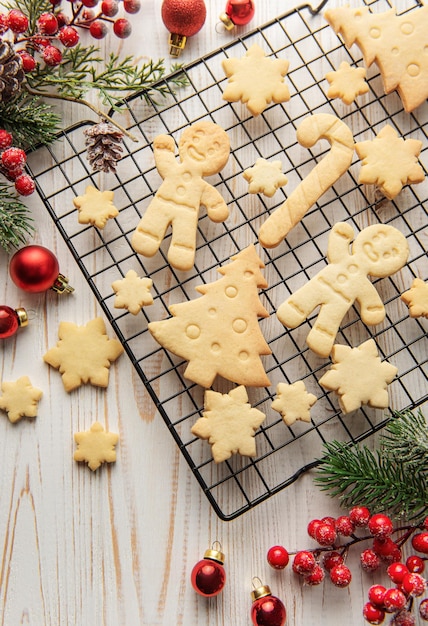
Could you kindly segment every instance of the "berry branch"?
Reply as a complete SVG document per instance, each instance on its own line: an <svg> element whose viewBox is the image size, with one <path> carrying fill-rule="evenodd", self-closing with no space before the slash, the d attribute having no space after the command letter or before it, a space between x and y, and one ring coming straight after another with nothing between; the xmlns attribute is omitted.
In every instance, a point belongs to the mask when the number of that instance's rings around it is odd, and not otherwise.
<svg viewBox="0 0 428 626"><path fill-rule="evenodd" d="M336 440L325 444L326 455L320 460L315 481L321 489L328 492L333 497L338 497L346 508L360 503L374 510L383 510L412 519L416 519L428 514L428 502L426 498L428 482L428 429L426 421L421 411L415 412L407 411L394 413L381 435L379 448L373 452L365 446L352 446Z"/></svg>
<svg viewBox="0 0 428 626"><path fill-rule="evenodd" d="M428 517L416 525L394 526L390 517L383 513L372 514L368 508L363 506L354 506L347 515L311 520L307 527L308 535L319 544L314 548L290 552L281 545L271 547L267 554L267 561L273 569L282 570L287 566L292 555L292 571L308 586L320 585L327 575L334 586L344 589L351 584L352 574L345 561L351 549L362 542L370 542L369 546L362 550L360 557L360 565L365 572L372 573L378 570L384 565L391 584L389 588L379 584L372 585L368 591L368 600L363 608L363 616L367 622L374 625L383 623L387 614L391 615L390 626L413 626L416 622L415 613L415 599L420 597L426 592L427 580L422 576L428 556ZM419 602L418 608L421 619L428 622L428 597ZM403 563L402 559L402 548L410 540L414 552Z"/></svg>

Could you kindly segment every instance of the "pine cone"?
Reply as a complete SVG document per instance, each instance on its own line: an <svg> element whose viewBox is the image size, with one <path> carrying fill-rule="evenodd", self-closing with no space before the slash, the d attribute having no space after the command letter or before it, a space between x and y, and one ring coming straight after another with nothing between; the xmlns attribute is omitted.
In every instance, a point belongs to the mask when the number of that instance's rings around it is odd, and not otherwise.
<svg viewBox="0 0 428 626"><path fill-rule="evenodd" d="M115 172L117 163L122 157L123 148L121 144L123 136L123 133L116 128L111 123L105 122L101 122L85 130L87 151L87 158L94 171Z"/></svg>
<svg viewBox="0 0 428 626"><path fill-rule="evenodd" d="M0 41L0 102L6 103L19 94L21 90L21 86L25 76L21 55L16 53L12 45L7 41Z"/></svg>

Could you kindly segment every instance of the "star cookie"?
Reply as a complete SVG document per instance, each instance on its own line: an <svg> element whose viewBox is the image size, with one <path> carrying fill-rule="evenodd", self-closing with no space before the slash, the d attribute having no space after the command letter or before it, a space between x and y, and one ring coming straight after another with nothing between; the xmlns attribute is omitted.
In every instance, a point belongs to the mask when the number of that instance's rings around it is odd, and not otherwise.
<svg viewBox="0 0 428 626"><path fill-rule="evenodd" d="M115 447L119 439L119 435L115 433L111 433L105 430L101 423L95 421L92 425L89 431L78 432L74 434L74 439L77 444L77 449L74 454L74 460L80 462L87 462L90 469L93 471L97 470L103 462L111 463L116 461L116 454Z"/></svg>
<svg viewBox="0 0 428 626"><path fill-rule="evenodd" d="M319 380L319 384L326 389L335 392L339 397L339 404L344 415L359 408L364 404L376 408L388 408L388 396L387 385L392 382L398 371L396 367L385 361L381 362L374 339L370 339L355 348L338 344L334 345L331 354L333 365Z"/></svg>
<svg viewBox="0 0 428 626"><path fill-rule="evenodd" d="M3 393L0 397L0 409L6 411L11 422L16 422L23 417L36 417L37 413L38 403L44 392L32 386L29 377L23 376L14 382L2 382L1 389Z"/></svg>
<svg viewBox="0 0 428 626"><path fill-rule="evenodd" d="M360 142L355 144L355 149L362 162L358 183L363 184L376 184L384 195L389 199L395 198L406 184L419 183L424 180L425 174L417 159L422 149L422 142L415 139L406 139L400 138L392 126L386 124L373 140Z"/></svg>
<svg viewBox="0 0 428 626"><path fill-rule="evenodd" d="M147 306L153 304L153 298L150 291L154 281L146 277L140 278L134 270L129 270L123 279L112 282L112 288L116 295L114 302L114 307L120 309L124 308L134 315L138 314L143 306Z"/></svg>
<svg viewBox="0 0 428 626"><path fill-rule="evenodd" d="M340 65L338 70L329 72L324 76L330 85L327 93L327 97L332 98L340 98L345 104L349 105L355 100L357 96L365 94L369 91L369 86L365 80L366 76L366 68L361 68L353 67L348 63L344 61Z"/></svg>
<svg viewBox="0 0 428 626"><path fill-rule="evenodd" d="M124 350L120 342L116 339L107 338L104 320L99 317L90 321L82 327L70 322L61 322L58 331L59 340L56 346L47 351L43 356L44 361L61 372L64 387L68 393L86 383L101 387L107 387L109 380L109 370L111 363L119 357Z"/></svg>
<svg viewBox="0 0 428 626"><path fill-rule="evenodd" d="M282 383L278 383L276 390L276 397L271 406L272 409L280 413L286 425L290 426L297 420L301 420L306 422L310 422L310 408L317 402L317 397L313 394L307 392L305 385L303 381L297 381L292 384Z"/></svg>
<svg viewBox="0 0 428 626"><path fill-rule="evenodd" d="M266 417L264 413L254 408L249 404L246 390L243 385L232 389L227 395L209 390L205 392L203 417L199 418L191 429L192 433L201 439L208 440L212 447L212 455L216 464L229 458L234 454L238 453L244 456L254 457L256 453L255 433Z"/></svg>
<svg viewBox="0 0 428 626"><path fill-rule="evenodd" d="M419 278L415 278L410 289L401 295L401 300L406 303L409 309L409 315L414 318L421 317L428 318L428 284Z"/></svg>
<svg viewBox="0 0 428 626"><path fill-rule="evenodd" d="M240 101L245 104L253 116L260 115L271 102L278 103L285 102L290 99L289 89L284 82L284 78L288 70L289 64L288 60L267 57L263 49L255 43L250 47L242 58L230 58L222 61L222 67L228 79L228 84L223 94L223 99L230 102L236 102Z"/></svg>
<svg viewBox="0 0 428 626"><path fill-rule="evenodd" d="M286 176L282 172L282 165L281 161L276 161L270 162L262 158L258 158L254 166L247 169L243 172L243 177L249 184L249 193L255 194L258 193L262 193L268 197L272 197L279 188L287 184L288 180Z"/></svg>
<svg viewBox="0 0 428 626"><path fill-rule="evenodd" d="M78 211L78 222L82 224L92 224L98 228L103 229L109 219L116 217L119 213L118 209L113 205L114 192L110 191L101 191L90 185L86 187L85 194L74 198L73 202Z"/></svg>

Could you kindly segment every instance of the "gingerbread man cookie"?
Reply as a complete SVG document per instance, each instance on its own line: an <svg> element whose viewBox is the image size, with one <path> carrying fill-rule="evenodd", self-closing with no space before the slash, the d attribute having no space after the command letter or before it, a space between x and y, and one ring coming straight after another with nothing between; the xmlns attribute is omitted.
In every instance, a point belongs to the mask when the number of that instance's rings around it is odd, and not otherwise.
<svg viewBox="0 0 428 626"><path fill-rule="evenodd" d="M328 243L327 257L329 264L281 304L277 311L277 316L284 326L294 328L300 325L312 312L316 307L320 306L318 316L307 337L307 345L320 356L327 357L331 350L342 319L354 302L358 302L363 323L371 325L380 323L385 317L384 305L376 289L367 276L386 277L396 272L406 263L409 252L407 241L402 233L390 225L377 224L369 226L362 230L354 240L354 230L348 223L340 222L333 226ZM351 252L348 248L353 240Z"/></svg>
<svg viewBox="0 0 428 626"><path fill-rule="evenodd" d="M155 163L163 182L150 203L133 234L131 243L136 252L151 258L158 250L169 226L172 226L172 236L168 254L168 261L175 268L183 271L191 269L194 263L198 217L201 204L206 207L208 216L213 222L223 222L229 215L226 203L217 190L202 178L219 173L227 163L230 152L230 142L227 134L220 126L208 121L201 121L190 126L183 132L179 144L179 153L180 161L176 161L174 139L167 135L159 135L153 142Z"/></svg>

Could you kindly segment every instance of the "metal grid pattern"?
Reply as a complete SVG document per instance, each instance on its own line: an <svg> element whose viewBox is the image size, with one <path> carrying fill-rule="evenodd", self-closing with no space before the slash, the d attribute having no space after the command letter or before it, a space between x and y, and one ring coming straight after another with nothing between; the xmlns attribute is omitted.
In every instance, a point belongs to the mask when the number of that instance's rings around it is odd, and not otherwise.
<svg viewBox="0 0 428 626"><path fill-rule="evenodd" d="M296 139L296 128L309 113L334 113L351 128L356 142L371 138L388 122L404 137L421 138L424 147L419 160L426 172L428 165L427 121L428 109L425 105L412 114L406 114L396 93L385 96L376 66L368 71L369 92L349 106L327 98L326 72L337 68L343 59L360 66L364 65L358 49L347 50L319 12L304 5L183 68L190 85L175 91L169 77L162 82L168 97L156 101L149 94L129 99L117 119L138 139L138 143L125 138L125 151L116 174L93 173L86 159L83 131L92 122L85 122L64 131L55 143L30 155L29 162L39 193L168 428L217 514L224 520L231 520L289 485L320 458L325 440L361 441L381 428L388 420L386 413L366 407L348 415L341 414L335 394L325 392L318 382L331 363L313 354L304 341L316 315L294 330L285 330L274 313L284 299L326 265L327 236L336 221L348 221L357 232L368 224L380 222L393 225L405 234L411 251L407 266L391 277L374 281L386 307L386 321L374 327L363 326L357 309L352 309L343 320L336 342L354 346L373 336L382 358L397 366L400 374L389 387L391 410L417 407L427 400L427 353L425 320L410 318L400 295L417 276L428 280L426 224L428 220L427 183L405 187L395 201L388 202L357 182L360 163L356 156L349 169L321 198L278 247L267 251L258 244L257 231L264 220L307 175L329 150L322 142L310 150L301 148ZM194 437L189 430L203 411L204 390L184 378L185 363L159 346L147 330L147 322L169 317L168 305L200 297L194 287L219 279L218 268L230 261L230 257L253 242L266 267L263 271L269 286L259 295L270 316L259 323L273 354L263 359L272 387L247 389L251 404L266 413L266 419L255 435L257 452L255 459L234 455L230 460L215 465L209 444ZM196 261L193 271L179 272L170 267L166 259L169 234L157 255L150 259L135 254L130 243L132 233L161 181L154 164L152 142L158 134L169 133L177 142L184 128L200 119L211 119L228 132L232 147L230 159L223 171L210 179L229 205L231 215L223 224L213 224L202 210L198 226ZM221 99L226 79L220 63L227 57L242 57L253 43L258 43L268 54L290 60L287 79L292 97L288 103L270 105L259 117L253 118L241 103L231 104ZM277 383L304 380L307 390L317 396L310 423L299 421L288 427L271 407ZM79 224L72 199L85 192L87 184L114 191L114 203L121 213L102 230ZM113 306L112 282L124 276L130 268L153 280L154 303L135 316ZM258 157L281 161L289 182L271 198L250 193L241 172L254 164ZM385 0L370 2L372 11L385 11L391 7ZM224 393L234 386L218 378L213 388ZM399 13L418 7L410 0L396 6Z"/></svg>

